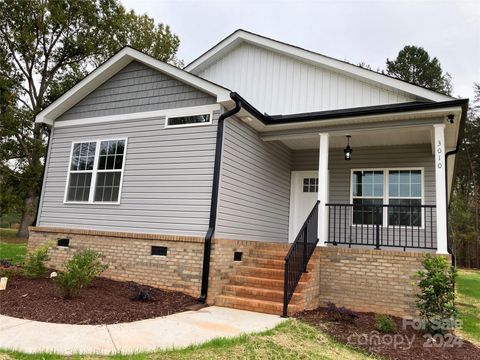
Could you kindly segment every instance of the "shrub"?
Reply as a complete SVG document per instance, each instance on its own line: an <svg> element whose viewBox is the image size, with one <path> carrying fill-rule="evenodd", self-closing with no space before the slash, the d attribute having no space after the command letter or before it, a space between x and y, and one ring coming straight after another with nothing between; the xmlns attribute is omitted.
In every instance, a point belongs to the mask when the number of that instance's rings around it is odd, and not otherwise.
<svg viewBox="0 0 480 360"><path fill-rule="evenodd" d="M44 264L48 259L48 250L53 244L49 242L31 251L26 257L23 268L24 275L30 278L40 278L46 275L48 269Z"/></svg>
<svg viewBox="0 0 480 360"><path fill-rule="evenodd" d="M12 278L22 273L22 269L20 267L14 266L6 267L0 266L0 277L3 277Z"/></svg>
<svg viewBox="0 0 480 360"><path fill-rule="evenodd" d="M391 333L395 331L396 329L396 324L395 322L390 316L381 314L376 314L375 317L376 325L376 329L381 332L384 333Z"/></svg>
<svg viewBox="0 0 480 360"><path fill-rule="evenodd" d="M342 322L352 322L358 317L356 313L349 309L345 307L336 307L336 305L332 303L328 303L327 306L327 310L330 316L333 321Z"/></svg>
<svg viewBox="0 0 480 360"><path fill-rule="evenodd" d="M58 273L54 280L64 298L71 298L76 296L79 294L80 290L90 284L93 279L107 269L107 265L102 263L101 260L104 257L99 253L91 249L87 249L77 253L66 263L65 268L66 270Z"/></svg>
<svg viewBox="0 0 480 360"><path fill-rule="evenodd" d="M130 300L135 301L139 301L146 302L152 300L153 296L152 295L152 289L149 287L140 285L135 283L132 283L128 285L128 289L129 289L131 293Z"/></svg>
<svg viewBox="0 0 480 360"><path fill-rule="evenodd" d="M457 314L454 303L455 298L454 287L456 275L456 269L450 265L445 257L437 256L432 256L428 254L422 258L422 264L425 270L417 271L416 276L419 281L418 285L421 291L417 294L416 305L425 324L425 330L431 333L442 333L453 328Z"/></svg>

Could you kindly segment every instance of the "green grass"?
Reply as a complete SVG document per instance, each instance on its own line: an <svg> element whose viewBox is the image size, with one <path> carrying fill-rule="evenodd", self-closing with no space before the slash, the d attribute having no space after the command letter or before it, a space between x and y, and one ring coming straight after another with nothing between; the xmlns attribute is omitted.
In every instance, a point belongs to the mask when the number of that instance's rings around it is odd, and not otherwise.
<svg viewBox="0 0 480 360"><path fill-rule="evenodd" d="M4 259L16 264L22 263L26 253L26 246L25 239L18 238L16 235L17 231L16 229L0 228L0 259Z"/></svg>
<svg viewBox="0 0 480 360"><path fill-rule="evenodd" d="M4 228L0 228L0 242L15 243L22 243L26 242L26 239L21 238L17 237L17 229Z"/></svg>
<svg viewBox="0 0 480 360"><path fill-rule="evenodd" d="M289 320L271 330L257 334L245 335L230 339L216 339L201 345L178 350L173 350L150 353L140 353L126 356L114 355L107 358L120 360L131 359L137 360L144 359L169 359L173 360L184 359L219 359L227 359L231 360L240 359L331 359L354 360L377 359L333 340L315 328L296 320ZM65 357L48 353L31 355L7 351L0 354L0 359L40 360L75 359L105 359L105 356L78 356Z"/></svg>
<svg viewBox="0 0 480 360"><path fill-rule="evenodd" d="M26 244L20 244L0 242L0 259L5 259L15 264L18 264L22 263L26 253Z"/></svg>
<svg viewBox="0 0 480 360"><path fill-rule="evenodd" d="M457 296L458 294L457 302L460 313L461 320L463 321L463 329L459 331L467 338L480 346L480 271L468 270L460 270L457 279Z"/></svg>

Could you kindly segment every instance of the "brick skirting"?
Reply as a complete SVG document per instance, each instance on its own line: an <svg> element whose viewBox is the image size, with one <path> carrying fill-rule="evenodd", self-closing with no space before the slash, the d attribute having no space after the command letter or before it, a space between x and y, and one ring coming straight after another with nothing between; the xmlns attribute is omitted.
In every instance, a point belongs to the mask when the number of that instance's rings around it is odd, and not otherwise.
<svg viewBox="0 0 480 360"><path fill-rule="evenodd" d="M77 250L91 248L103 254L109 267L104 275L110 278L124 281L128 280L172 290L180 291L196 297L200 295L204 239L200 237L127 233L87 230L38 227L31 227L28 245L29 250L49 241L57 242L59 238L70 238L70 247L53 246L49 252L50 260L48 264L51 268L61 269L66 260ZM417 290L413 276L421 267L421 260L424 253L386 250L354 249L329 246L316 248L310 263L312 269L305 290L305 309L312 309L330 302L358 311L383 313L400 316L410 316L415 314L415 294ZM231 275L257 249L277 249L283 251L289 248L289 244L223 239L213 239L211 255L209 286L207 302L212 305ZM151 246L164 246L168 248L167 256L151 256ZM241 262L234 261L234 254L237 250L244 254Z"/></svg>
<svg viewBox="0 0 480 360"><path fill-rule="evenodd" d="M332 246L317 248L316 252L319 256L318 276L314 277L318 280L318 286L312 284L311 288L318 289L318 296L311 296L312 303L308 304L308 308L314 308L318 306L324 306L330 302L357 311L382 313L399 316L412 316L416 314L415 295L418 289L413 275L422 268L421 261L426 252L408 252L388 250L352 249Z"/></svg>
<svg viewBox="0 0 480 360"><path fill-rule="evenodd" d="M124 281L133 281L152 286L183 292L192 296L199 296L200 292L203 255L203 239L199 237L109 232L89 230L48 228L44 227L31 227L28 248L30 250L49 241L53 241L56 246L57 239L66 238L70 239L69 247L61 247L53 246L49 251L49 266L56 269L61 269L66 260L70 258L74 252L88 248L93 249L104 255L109 267L104 276L112 279ZM151 246L163 246L168 248L166 256L151 256Z"/></svg>

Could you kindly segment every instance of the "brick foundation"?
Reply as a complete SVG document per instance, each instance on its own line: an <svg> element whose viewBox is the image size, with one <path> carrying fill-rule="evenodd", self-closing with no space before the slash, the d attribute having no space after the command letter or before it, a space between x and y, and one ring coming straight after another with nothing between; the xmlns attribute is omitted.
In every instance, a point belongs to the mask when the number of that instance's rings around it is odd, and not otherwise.
<svg viewBox="0 0 480 360"><path fill-rule="evenodd" d="M53 241L55 245L58 239L66 237L70 239L69 247L65 248L54 246L49 250L49 266L56 269L61 269L66 260L70 258L74 252L88 248L93 249L104 255L109 267L104 276L117 280L125 281L129 280L165 289L180 291L193 296L199 296L200 292L203 254L203 239L198 237L173 236L150 234L135 234L85 230L69 229L43 228L37 227L31 229L27 248L30 250L49 241ZM166 257L151 255L151 246L166 246L168 250Z"/></svg>
<svg viewBox="0 0 480 360"><path fill-rule="evenodd" d="M303 291L305 309L313 309L331 302L339 306L345 306L353 310L382 313L400 316L415 315L415 288L413 276L421 267L421 260L424 253L382 250L359 249L334 247L317 247L309 264L309 276ZM49 251L50 261L48 265L57 269L61 269L66 260L77 250L91 248L103 254L110 267L104 275L110 278L120 280L129 280L166 289L180 291L196 297L200 295L204 240L200 237L173 236L167 235L124 233L71 229L63 229L34 227L30 229L29 250L49 241L56 243L58 239L66 237L70 239L70 246L66 248L54 246ZM229 281L229 276L236 273L242 265L257 251L266 250L284 252L289 248L289 244L219 239L213 239L212 245L209 282L208 303L213 304ZM150 255L152 245L169 247L167 257ZM242 261L234 261L234 251L239 251L243 253Z"/></svg>
<svg viewBox="0 0 480 360"><path fill-rule="evenodd" d="M409 252L384 250L354 249L335 247L322 247L316 249L315 254L319 254L319 264L316 268L318 272L314 278L319 284L310 284L313 293L306 308L314 308L331 302L339 306L344 306L356 311L382 313L399 316L411 316L416 313L415 298L417 289L413 275L422 268L421 262L424 252Z"/></svg>

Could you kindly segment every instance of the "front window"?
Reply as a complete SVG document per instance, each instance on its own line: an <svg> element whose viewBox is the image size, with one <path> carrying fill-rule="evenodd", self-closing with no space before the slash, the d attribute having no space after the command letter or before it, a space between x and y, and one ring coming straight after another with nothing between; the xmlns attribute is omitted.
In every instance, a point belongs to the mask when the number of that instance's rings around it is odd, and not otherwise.
<svg viewBox="0 0 480 360"><path fill-rule="evenodd" d="M421 221L422 213L420 205L422 204L422 178L420 170L389 170L389 205L397 205L393 207L389 207L388 218L388 224L396 226L421 226Z"/></svg>
<svg viewBox="0 0 480 360"><path fill-rule="evenodd" d="M354 171L352 177L353 216L353 224L373 224L382 223L382 208L375 205L382 205L384 196L384 171Z"/></svg>
<svg viewBox="0 0 480 360"><path fill-rule="evenodd" d="M353 224L358 225L363 225L386 224L396 226L412 226L417 227L422 226L422 170L416 169L386 169L382 170L353 170L351 182L352 186ZM384 215L382 204L388 204L388 212Z"/></svg>
<svg viewBox="0 0 480 360"><path fill-rule="evenodd" d="M69 170L65 202L79 202L90 203L94 202L113 203L119 203L121 182L123 173L124 162L126 143L126 139L118 140L100 140L73 144L72 153Z"/></svg>

